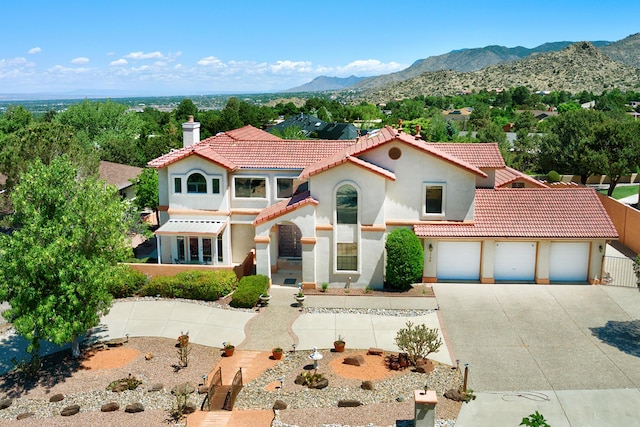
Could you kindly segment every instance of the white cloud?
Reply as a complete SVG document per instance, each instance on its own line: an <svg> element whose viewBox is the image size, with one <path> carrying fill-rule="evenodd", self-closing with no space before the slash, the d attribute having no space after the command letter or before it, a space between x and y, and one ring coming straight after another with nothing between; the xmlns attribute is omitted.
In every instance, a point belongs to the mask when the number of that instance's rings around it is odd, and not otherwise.
<svg viewBox="0 0 640 427"><path fill-rule="evenodd" d="M54 74L83 74L89 72L91 69L87 67L65 67L60 65L56 65L48 69L48 72Z"/></svg>
<svg viewBox="0 0 640 427"><path fill-rule="evenodd" d="M197 61L197 64L201 66L212 67L224 67L225 65L221 60L214 56L209 56Z"/></svg>
<svg viewBox="0 0 640 427"><path fill-rule="evenodd" d="M89 58L83 57L78 57L71 60L72 65L73 64L84 64L89 62L90 60Z"/></svg>
<svg viewBox="0 0 640 427"><path fill-rule="evenodd" d="M312 63L309 61L293 61L286 60L282 61L276 61L276 63L270 65L271 71L275 73L282 73L289 74L293 72L310 72L312 69Z"/></svg>
<svg viewBox="0 0 640 427"><path fill-rule="evenodd" d="M125 59L122 58L111 62L110 65L111 66L118 66L118 67L127 65L128 63L129 62Z"/></svg>
<svg viewBox="0 0 640 427"><path fill-rule="evenodd" d="M407 66L393 61L388 63L384 63L375 59L368 59L366 60L357 60L351 62L345 66L340 66L335 68L335 73L339 75L355 74L364 75L374 75L388 73L401 70L407 67Z"/></svg>
<svg viewBox="0 0 640 427"><path fill-rule="evenodd" d="M43 50L39 47L34 47L27 52L30 54L36 54L41 52Z"/></svg>
<svg viewBox="0 0 640 427"><path fill-rule="evenodd" d="M165 57L161 52L157 51L153 52L149 52L147 53L141 52L132 52L124 56L124 58L136 60L149 59L165 59Z"/></svg>

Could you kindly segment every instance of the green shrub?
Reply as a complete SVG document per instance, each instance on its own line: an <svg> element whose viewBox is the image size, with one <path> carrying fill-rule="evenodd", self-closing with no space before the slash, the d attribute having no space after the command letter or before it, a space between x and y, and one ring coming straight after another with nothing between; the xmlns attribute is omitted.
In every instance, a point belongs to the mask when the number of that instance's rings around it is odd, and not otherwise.
<svg viewBox="0 0 640 427"><path fill-rule="evenodd" d="M438 328L429 328L423 324L418 325L414 327L413 323L409 321L406 324L407 327L399 330L396 335L395 342L399 349L407 353L410 361L415 365L418 359L427 357L430 353L437 351L442 346L442 340L438 337Z"/></svg>
<svg viewBox="0 0 640 427"><path fill-rule="evenodd" d="M385 280L386 285L392 288L403 290L409 289L412 284L421 282L423 269L424 257L424 251L420 239L415 235L413 231L407 228L399 228L392 231L387 237L385 245L387 256L387 260Z"/></svg>
<svg viewBox="0 0 640 427"><path fill-rule="evenodd" d="M199 271L188 271L180 273L174 276L157 276L152 278L147 285L143 287L140 293L144 296L155 296L157 295L168 298L180 298L210 301L214 301L230 293L236 285L237 281L236 274L230 270Z"/></svg>
<svg viewBox="0 0 640 427"><path fill-rule="evenodd" d="M519 425L521 426L534 427L550 427L550 426L545 419L543 415L536 411L528 417L524 417Z"/></svg>
<svg viewBox="0 0 640 427"><path fill-rule="evenodd" d="M250 276L244 276L240 281L232 296L230 304L232 307L247 308L254 307L257 303L261 294L267 291L269 287L269 277L262 275L254 275Z"/></svg>
<svg viewBox="0 0 640 427"><path fill-rule="evenodd" d="M548 172L546 176L548 182L552 183L559 182L562 180L562 176L557 172L555 170L551 170L553 171Z"/></svg>
<svg viewBox="0 0 640 427"><path fill-rule="evenodd" d="M120 265L116 267L117 273L113 275L112 280L110 281L108 290L114 298L124 298L129 297L137 293L146 285L147 281L146 275L134 269L127 265Z"/></svg>

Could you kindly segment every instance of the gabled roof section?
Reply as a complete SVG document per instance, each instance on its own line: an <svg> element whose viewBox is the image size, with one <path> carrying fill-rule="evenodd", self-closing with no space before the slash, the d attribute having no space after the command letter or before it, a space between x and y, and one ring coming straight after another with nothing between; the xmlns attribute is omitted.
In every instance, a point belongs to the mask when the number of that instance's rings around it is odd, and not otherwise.
<svg viewBox="0 0 640 427"><path fill-rule="evenodd" d="M537 187L542 188L547 188L548 186L541 182L515 169L508 167L503 168L495 170L495 188L502 187L510 184L519 179L521 179Z"/></svg>
<svg viewBox="0 0 640 427"><path fill-rule="evenodd" d="M142 172L142 168L128 165L105 161L100 161L99 166L99 171L98 171L100 179L104 180L107 184L114 185L120 190L127 188L133 185L132 181ZM4 184L3 183L0 176L0 184Z"/></svg>
<svg viewBox="0 0 640 427"><path fill-rule="evenodd" d="M618 239L618 234L594 190L590 188L578 188L562 191L546 188L506 189L476 189L474 223L446 224L418 224L413 227L416 235L423 238L462 238L477 237L510 238L589 239L597 238L606 239Z"/></svg>
<svg viewBox="0 0 640 427"><path fill-rule="evenodd" d="M351 157L357 157L366 152L374 149L392 141L400 141L417 149L460 167L482 177L487 177L486 173L481 170L472 164L451 155L445 151L434 148L434 144L428 144L421 140L411 135L388 126L369 136L361 138L354 144L350 146L343 151L309 166L309 167L302 172L300 178L305 179L315 174L326 170L336 165L344 163L345 159Z"/></svg>
<svg viewBox="0 0 640 427"><path fill-rule="evenodd" d="M340 154L335 155L330 158L309 167L304 170L299 177L302 181L312 175L334 167L346 163L350 163L368 170L380 175L388 179L395 181L396 178L393 172L365 160L346 154L338 153Z"/></svg>
<svg viewBox="0 0 640 427"><path fill-rule="evenodd" d="M309 191L305 191L295 195L290 198L282 201L263 209L253 222L254 226L295 210L309 204L317 205L319 202L311 196Z"/></svg>
<svg viewBox="0 0 640 427"><path fill-rule="evenodd" d="M228 170L243 169L303 169L309 165L319 161L345 149L350 146L355 144L355 140L285 140L250 126L245 127L231 131L223 132L185 148L174 150L148 163L149 167L160 168L192 155L196 155L220 165Z"/></svg>
<svg viewBox="0 0 640 427"><path fill-rule="evenodd" d="M488 169L497 169L506 167L504 160L499 150L497 143L429 143L428 145L475 166L479 168Z"/></svg>

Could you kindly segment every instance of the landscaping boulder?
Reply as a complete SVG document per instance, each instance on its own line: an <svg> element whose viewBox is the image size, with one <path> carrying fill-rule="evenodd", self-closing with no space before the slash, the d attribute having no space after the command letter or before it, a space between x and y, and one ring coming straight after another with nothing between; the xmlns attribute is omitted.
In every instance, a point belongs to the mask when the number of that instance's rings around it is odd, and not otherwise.
<svg viewBox="0 0 640 427"><path fill-rule="evenodd" d="M153 359L154 355L151 353L149 352L145 354L145 360L147 360L148 361Z"/></svg>
<svg viewBox="0 0 640 427"><path fill-rule="evenodd" d="M349 356L344 358L343 363L348 365L357 366L361 366L365 364L364 356L360 355L355 355L353 356Z"/></svg>
<svg viewBox="0 0 640 427"><path fill-rule="evenodd" d="M207 394L209 389L210 388L206 385L202 385L198 387L198 394Z"/></svg>
<svg viewBox="0 0 640 427"><path fill-rule="evenodd" d="M50 397L49 402L59 402L63 400L64 400L64 395L60 393L56 394L55 394Z"/></svg>
<svg viewBox="0 0 640 427"><path fill-rule="evenodd" d="M372 381L368 380L366 380L362 382L361 387L363 390L367 390L371 391L375 390L375 387Z"/></svg>
<svg viewBox="0 0 640 427"><path fill-rule="evenodd" d="M302 374L298 374L295 379L294 382L295 384L300 385L304 384L305 380L304 376Z"/></svg>
<svg viewBox="0 0 640 427"><path fill-rule="evenodd" d="M316 389L323 389L329 386L329 382L327 378L321 378L315 383L308 386L309 388Z"/></svg>
<svg viewBox="0 0 640 427"><path fill-rule="evenodd" d="M284 401L280 400L276 400L274 403L273 408L275 410L282 410L287 409L287 405Z"/></svg>
<svg viewBox="0 0 640 427"><path fill-rule="evenodd" d="M119 410L119 404L115 402L108 402L110 403L103 404L101 407L101 412L111 412Z"/></svg>
<svg viewBox="0 0 640 427"><path fill-rule="evenodd" d="M183 414L187 415L190 414L194 413L197 409L196 405L193 403L187 403L187 404L183 406Z"/></svg>
<svg viewBox="0 0 640 427"><path fill-rule="evenodd" d="M161 383L155 383L150 386L147 391L150 392L157 392L162 390L163 388L163 384Z"/></svg>
<svg viewBox="0 0 640 427"><path fill-rule="evenodd" d="M363 405L363 403L359 401L355 400L347 399L345 400L339 400L338 403L338 407L358 407Z"/></svg>
<svg viewBox="0 0 640 427"><path fill-rule="evenodd" d="M370 355L384 356L384 350L379 348L369 348L368 353Z"/></svg>
<svg viewBox="0 0 640 427"><path fill-rule="evenodd" d="M125 391L129 389L128 385L125 383L118 383L112 387L111 391L115 393L119 393Z"/></svg>
<svg viewBox="0 0 640 427"><path fill-rule="evenodd" d="M448 399L460 402L464 401L464 399L462 393L459 389L449 389L444 393L444 397Z"/></svg>
<svg viewBox="0 0 640 427"><path fill-rule="evenodd" d="M14 400L7 398L0 400L0 410L5 409L11 406Z"/></svg>
<svg viewBox="0 0 640 427"><path fill-rule="evenodd" d="M71 416L76 414L79 413L80 409L80 405L75 404L66 407L61 411L60 415L63 416Z"/></svg>
<svg viewBox="0 0 640 427"><path fill-rule="evenodd" d="M16 420L20 420L24 419L29 418L35 415L35 413L33 412L26 412L19 414L16 418Z"/></svg>
<svg viewBox="0 0 640 427"><path fill-rule="evenodd" d="M144 407L142 403L138 402L135 403L131 404L130 404L125 407L125 412L128 413L137 413L142 412L144 411Z"/></svg>
<svg viewBox="0 0 640 427"><path fill-rule="evenodd" d="M434 366L432 362L430 360L426 359L418 359L416 363L415 370L416 372L421 373L429 373L433 371L434 370Z"/></svg>

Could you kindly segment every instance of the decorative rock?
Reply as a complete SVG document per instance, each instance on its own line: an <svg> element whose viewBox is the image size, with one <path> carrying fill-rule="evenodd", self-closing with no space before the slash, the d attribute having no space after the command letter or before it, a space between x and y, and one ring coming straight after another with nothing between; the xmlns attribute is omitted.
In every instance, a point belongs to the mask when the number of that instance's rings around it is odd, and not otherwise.
<svg viewBox="0 0 640 427"><path fill-rule="evenodd" d="M149 360L153 359L154 355L151 353L149 352L145 354L145 360L149 361Z"/></svg>
<svg viewBox="0 0 640 427"><path fill-rule="evenodd" d="M302 374L298 374L296 377L296 379L294 381L295 384L300 385L304 384L304 376Z"/></svg>
<svg viewBox="0 0 640 427"><path fill-rule="evenodd" d="M339 400L338 403L338 407L358 407L363 405L363 403L359 401L355 400L348 399L346 400Z"/></svg>
<svg viewBox="0 0 640 427"><path fill-rule="evenodd" d="M124 391L128 390L128 385L124 383L120 383L113 386L113 387L111 391L115 393L120 393Z"/></svg>
<svg viewBox="0 0 640 427"><path fill-rule="evenodd" d="M0 410L5 409L11 406L14 400L7 398L0 400Z"/></svg>
<svg viewBox="0 0 640 427"><path fill-rule="evenodd" d="M183 408L183 413L188 415L194 413L197 409L196 405L193 403L187 403Z"/></svg>
<svg viewBox="0 0 640 427"><path fill-rule="evenodd" d="M207 394L209 389L209 387L205 385L202 385L198 387L198 394Z"/></svg>
<svg viewBox="0 0 640 427"><path fill-rule="evenodd" d="M124 338L115 338L110 340L105 342L105 343L107 346L108 347L118 347L123 346L126 341Z"/></svg>
<svg viewBox="0 0 640 427"><path fill-rule="evenodd" d="M307 387L314 389L323 389L329 386L329 382L327 378L323 378L319 380L314 384L310 385Z"/></svg>
<svg viewBox="0 0 640 427"><path fill-rule="evenodd" d="M282 410L287 409L287 405L284 401L280 400L276 400L274 403L273 408L275 410Z"/></svg>
<svg viewBox="0 0 640 427"><path fill-rule="evenodd" d="M103 404L101 407L101 412L111 412L119 410L119 404L115 402L108 402L110 403Z"/></svg>
<svg viewBox="0 0 640 427"><path fill-rule="evenodd" d="M128 413L136 413L143 412L144 410L144 406L139 402L135 402L137 403L130 404L125 407L125 412Z"/></svg>
<svg viewBox="0 0 640 427"><path fill-rule="evenodd" d="M343 363L349 365L357 366L361 366L365 364L364 356L360 355L356 355L354 356L345 357Z"/></svg>
<svg viewBox="0 0 640 427"><path fill-rule="evenodd" d="M461 391L458 389L449 389L444 393L444 397L448 399L453 400L458 402L462 402L464 400Z"/></svg>
<svg viewBox="0 0 640 427"><path fill-rule="evenodd" d="M195 387L188 383L183 383L175 386L171 391L171 393L175 395L177 394L184 395L193 393L195 391Z"/></svg>
<svg viewBox="0 0 640 427"><path fill-rule="evenodd" d="M20 420L24 419L29 418L35 415L35 413L33 412L26 412L19 414L16 418L16 420Z"/></svg>
<svg viewBox="0 0 640 427"><path fill-rule="evenodd" d="M65 407L61 412L60 415L63 416L71 416L77 414L80 410L80 406L76 404Z"/></svg>
<svg viewBox="0 0 640 427"><path fill-rule="evenodd" d="M157 392L162 390L163 388L163 384L161 383L155 383L150 386L147 391L150 392Z"/></svg>
<svg viewBox="0 0 640 427"><path fill-rule="evenodd" d="M64 395L59 393L57 394L55 394L50 397L49 402L59 402L63 400L64 400Z"/></svg>
<svg viewBox="0 0 640 427"><path fill-rule="evenodd" d="M367 390L371 391L375 390L375 387L372 381L367 380L362 382L361 387L363 390Z"/></svg>
<svg viewBox="0 0 640 427"><path fill-rule="evenodd" d="M366 354L372 355L383 356L384 354L384 350L379 348L369 348L368 353Z"/></svg>
<svg viewBox="0 0 640 427"><path fill-rule="evenodd" d="M416 368L415 371L419 373L429 373L433 371L434 367L433 363L429 360L421 359L419 359L416 364Z"/></svg>

